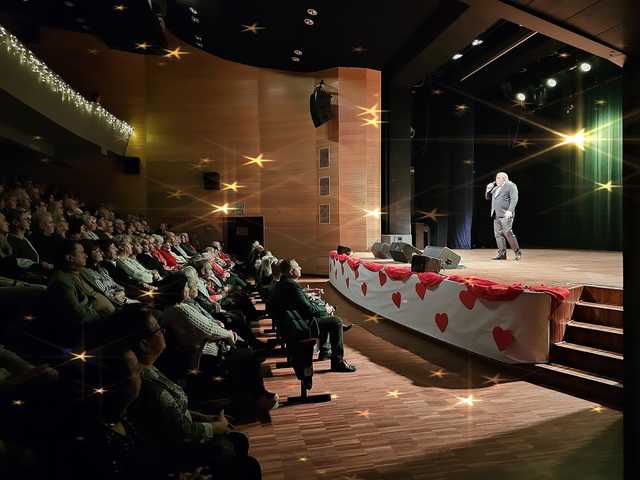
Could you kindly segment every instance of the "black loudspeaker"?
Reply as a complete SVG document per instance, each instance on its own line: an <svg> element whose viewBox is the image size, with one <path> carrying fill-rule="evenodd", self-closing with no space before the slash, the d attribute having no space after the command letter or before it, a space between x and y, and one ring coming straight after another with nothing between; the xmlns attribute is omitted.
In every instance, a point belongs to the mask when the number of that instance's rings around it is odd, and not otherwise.
<svg viewBox="0 0 640 480"><path fill-rule="evenodd" d="M438 272L442 269L442 265L440 259L427 256L423 255L414 255L411 260L411 268L412 272Z"/></svg>
<svg viewBox="0 0 640 480"><path fill-rule="evenodd" d="M438 247L430 246L425 248L423 254L429 257L438 258L442 264L442 268L447 269L456 269L460 263L461 257L454 252L450 249L446 247Z"/></svg>
<svg viewBox="0 0 640 480"><path fill-rule="evenodd" d="M350 247L338 245L337 248L337 253L343 255L350 255L352 254L352 250Z"/></svg>
<svg viewBox="0 0 640 480"><path fill-rule="evenodd" d="M391 258L390 253L390 244L381 242L376 242L371 246L370 250L373 254L375 258L382 259L387 259Z"/></svg>
<svg viewBox="0 0 640 480"><path fill-rule="evenodd" d="M409 244L404 242L393 242L390 247L390 254L393 259L398 262L406 263L410 263L413 255L422 253L420 250Z"/></svg>
<svg viewBox="0 0 640 480"><path fill-rule="evenodd" d="M319 85L310 96L310 112L314 125L316 128L330 120L333 116L333 113L331 105L331 95L325 91L323 87Z"/></svg>
<svg viewBox="0 0 640 480"><path fill-rule="evenodd" d="M220 174L217 172L203 172L203 184L205 190L220 190Z"/></svg>

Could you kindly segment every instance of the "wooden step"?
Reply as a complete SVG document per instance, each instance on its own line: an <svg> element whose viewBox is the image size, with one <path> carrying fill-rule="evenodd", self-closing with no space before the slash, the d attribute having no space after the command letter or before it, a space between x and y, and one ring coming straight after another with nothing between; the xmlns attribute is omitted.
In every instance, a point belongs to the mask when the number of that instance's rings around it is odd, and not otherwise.
<svg viewBox="0 0 640 480"><path fill-rule="evenodd" d="M536 382L599 403L615 408L622 408L624 400L624 395L623 384L617 380L592 374L584 371L553 363L547 364L536 364L533 368L534 377Z"/></svg>
<svg viewBox="0 0 640 480"><path fill-rule="evenodd" d="M623 333L623 329L619 328L580 322L572 320L567 325L564 338L564 341L617 353L622 354L624 341Z"/></svg>
<svg viewBox="0 0 640 480"><path fill-rule="evenodd" d="M624 375L623 364L623 355L617 353L563 341L552 345L550 352L549 359L550 363L554 363L584 371L598 376L602 376L612 378L618 380L622 380Z"/></svg>
<svg viewBox="0 0 640 480"><path fill-rule="evenodd" d="M623 307L623 289L618 288L584 285L582 293L581 300L588 302L595 303L618 306Z"/></svg>
<svg viewBox="0 0 640 480"><path fill-rule="evenodd" d="M619 306L594 303L590 302L581 301L576 302L572 319L582 323L587 323L601 325L618 328L623 328L623 308Z"/></svg>

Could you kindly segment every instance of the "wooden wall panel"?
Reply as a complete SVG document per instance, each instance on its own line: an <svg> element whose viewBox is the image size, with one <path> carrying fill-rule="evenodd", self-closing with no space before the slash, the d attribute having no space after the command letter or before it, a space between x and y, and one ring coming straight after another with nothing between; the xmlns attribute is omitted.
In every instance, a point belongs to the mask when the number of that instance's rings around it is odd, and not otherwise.
<svg viewBox="0 0 640 480"><path fill-rule="evenodd" d="M379 219L364 218L363 208L380 208L380 130L372 127L362 127L355 106L379 103L380 73L363 69L342 68L307 74L302 74L257 68L227 61L188 46L182 47L191 53L179 61L107 50L88 35L49 30L35 49L44 60L83 92L99 92L106 108L133 125L136 131L129 145L128 154L142 157L142 175L123 179L116 177L109 179L121 210L127 212L145 211L155 223L164 221L186 230L197 230L206 239L221 238L220 214L212 214L212 206L239 201L245 203L245 216L263 216L266 247L281 257L297 257L308 273L327 273L327 252L341 242L360 250L368 247L379 235ZM309 96L321 78L330 89L339 92L335 119L315 129L309 116ZM202 171L218 171L226 184L235 181L246 187L236 192L203 190ZM318 170L318 148L328 146L332 152L329 169ZM272 161L262 169L253 165L245 167L245 157L261 154ZM319 225L319 203L331 204L331 225ZM331 196L319 197L319 175L331 176ZM172 191L181 191L182 198L168 198ZM90 48L99 49L99 55L88 54ZM181 44L176 38L170 38L171 46Z"/></svg>

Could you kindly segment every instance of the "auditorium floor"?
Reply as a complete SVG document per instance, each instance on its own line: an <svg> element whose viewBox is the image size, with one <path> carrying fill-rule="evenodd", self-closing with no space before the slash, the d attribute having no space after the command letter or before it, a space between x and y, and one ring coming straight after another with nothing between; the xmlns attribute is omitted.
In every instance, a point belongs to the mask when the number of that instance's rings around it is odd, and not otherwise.
<svg viewBox="0 0 640 480"><path fill-rule="evenodd" d="M324 288L327 300L338 308L339 316L355 325L345 336L346 358L359 368L355 374L328 373L329 362L315 362L314 393L329 392L335 396L332 402L279 408L273 411L271 424L255 424L238 427L250 437L252 454L260 461L265 479L493 479L622 479L622 413L508 375L501 367L414 335L382 320L368 318L364 311L346 301L325 280L315 279L314 286ZM274 377L266 379L267 388L282 396L299 394L299 384L292 369L273 369Z"/></svg>

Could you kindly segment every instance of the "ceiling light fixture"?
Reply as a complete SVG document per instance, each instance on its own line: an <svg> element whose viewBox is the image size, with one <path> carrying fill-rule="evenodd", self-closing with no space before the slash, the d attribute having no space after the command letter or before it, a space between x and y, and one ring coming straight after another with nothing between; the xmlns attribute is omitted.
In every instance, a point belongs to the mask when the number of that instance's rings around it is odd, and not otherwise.
<svg viewBox="0 0 640 480"><path fill-rule="evenodd" d="M585 73L590 71L592 67L590 66L592 65L586 62L582 62L579 66L580 70Z"/></svg>
<svg viewBox="0 0 640 480"><path fill-rule="evenodd" d="M539 32L533 32L523 38L504 50L493 57L490 60L478 67L468 74L460 79L461 82L465 81L468 78L475 74L495 61L507 53L528 40Z"/></svg>
<svg viewBox="0 0 640 480"><path fill-rule="evenodd" d="M309 26L313 26L314 25L314 21L313 20L309 18L305 18L304 23Z"/></svg>
<svg viewBox="0 0 640 480"><path fill-rule="evenodd" d="M461 53L457 53L452 56L453 61L454 60L457 60L461 58L462 58L463 55Z"/></svg>
<svg viewBox="0 0 640 480"><path fill-rule="evenodd" d="M318 14L317 10L310 8L308 10L307 8L307 13L312 16L317 16Z"/></svg>
<svg viewBox="0 0 640 480"><path fill-rule="evenodd" d="M483 40L479 39L474 39L471 44L473 46L478 46L482 44L483 42Z"/></svg>
<svg viewBox="0 0 640 480"><path fill-rule="evenodd" d="M300 58L295 56L293 56L292 55L291 60L295 62L300 62Z"/></svg>
<svg viewBox="0 0 640 480"><path fill-rule="evenodd" d="M523 102L526 100L526 96L524 93L520 92L518 92L515 97L519 102Z"/></svg>
<svg viewBox="0 0 640 480"><path fill-rule="evenodd" d="M292 52L297 56L300 56L304 53L301 50L297 49Z"/></svg>
<svg viewBox="0 0 640 480"><path fill-rule="evenodd" d="M549 87L553 88L557 86L557 80L553 78L548 78L546 81L546 85Z"/></svg>
<svg viewBox="0 0 640 480"><path fill-rule="evenodd" d="M189 7L189 10L192 14L197 15L198 15L198 11L193 7Z"/></svg>

